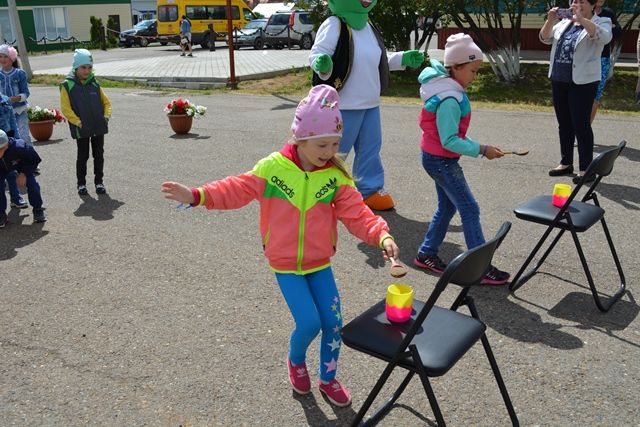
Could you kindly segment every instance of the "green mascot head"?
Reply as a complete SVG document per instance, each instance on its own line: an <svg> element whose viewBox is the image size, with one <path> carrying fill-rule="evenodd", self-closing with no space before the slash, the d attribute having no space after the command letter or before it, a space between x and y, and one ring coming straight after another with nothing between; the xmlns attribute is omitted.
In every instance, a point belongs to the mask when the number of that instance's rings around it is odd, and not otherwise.
<svg viewBox="0 0 640 427"><path fill-rule="evenodd" d="M330 10L338 17L345 21L348 25L357 30L360 30L364 28L368 20L368 13L376 4L378 0L328 0Z"/></svg>

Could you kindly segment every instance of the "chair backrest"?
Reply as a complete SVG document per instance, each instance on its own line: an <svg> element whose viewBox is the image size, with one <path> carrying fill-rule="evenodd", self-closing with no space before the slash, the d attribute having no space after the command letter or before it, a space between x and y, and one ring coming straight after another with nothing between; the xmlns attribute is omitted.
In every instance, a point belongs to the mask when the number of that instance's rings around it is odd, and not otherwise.
<svg viewBox="0 0 640 427"><path fill-rule="evenodd" d="M553 222L554 225L564 217L572 202L577 196L582 186L586 184L586 180L593 175L595 175L595 179L590 185L588 190L581 200L583 203L593 198L593 194L603 177L608 176L612 171L614 163L626 145L626 141L622 140L616 147L607 150L601 153L595 158L591 162L582 178L574 188L567 201L559 211Z"/></svg>
<svg viewBox="0 0 640 427"><path fill-rule="evenodd" d="M511 222L505 222L501 226L495 236L490 240L481 245L467 251L459 255L448 264L437 285L451 283L465 287L479 284L490 265L495 251L505 238L511 227Z"/></svg>
<svg viewBox="0 0 640 427"><path fill-rule="evenodd" d="M586 177L594 174L600 176L607 176L611 173L615 161L627 144L624 140L619 143L617 147L612 148L601 153L593 160L585 172L584 177Z"/></svg>
<svg viewBox="0 0 640 427"><path fill-rule="evenodd" d="M507 221L503 223L494 238L481 245L467 251L459 255L450 262L438 281L435 288L421 310L402 342L399 348L399 353L405 350L419 329L437 300L448 284L453 283L457 285L465 287L479 284L491 263L495 251L502 242L511 227L511 223Z"/></svg>

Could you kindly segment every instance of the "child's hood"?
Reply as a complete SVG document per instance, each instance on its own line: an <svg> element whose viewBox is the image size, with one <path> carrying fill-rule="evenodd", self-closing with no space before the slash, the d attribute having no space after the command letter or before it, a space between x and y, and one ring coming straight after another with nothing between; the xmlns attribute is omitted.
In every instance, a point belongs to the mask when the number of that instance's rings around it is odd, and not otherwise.
<svg viewBox="0 0 640 427"><path fill-rule="evenodd" d="M85 84L89 82L95 78L93 71L89 74L86 80L80 80L77 76L74 69L71 69L64 79L69 80L70 80L74 81L78 83Z"/></svg>
<svg viewBox="0 0 640 427"><path fill-rule="evenodd" d="M419 75L418 80L421 84L420 91L421 98L423 102L437 95L441 98L453 97L460 102L463 97L464 89L455 79L451 78L446 68L438 60L430 59L430 66L425 68Z"/></svg>

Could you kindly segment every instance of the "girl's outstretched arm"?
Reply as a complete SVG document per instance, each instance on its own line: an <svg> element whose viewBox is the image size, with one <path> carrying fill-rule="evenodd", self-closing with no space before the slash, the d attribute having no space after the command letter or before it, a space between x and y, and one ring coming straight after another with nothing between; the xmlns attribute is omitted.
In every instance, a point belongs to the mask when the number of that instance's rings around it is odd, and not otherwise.
<svg viewBox="0 0 640 427"><path fill-rule="evenodd" d="M191 204L194 202L194 198L191 189L180 183L174 182L168 181L170 182L164 182L161 187L161 192L166 193L164 198L177 201L184 204Z"/></svg>

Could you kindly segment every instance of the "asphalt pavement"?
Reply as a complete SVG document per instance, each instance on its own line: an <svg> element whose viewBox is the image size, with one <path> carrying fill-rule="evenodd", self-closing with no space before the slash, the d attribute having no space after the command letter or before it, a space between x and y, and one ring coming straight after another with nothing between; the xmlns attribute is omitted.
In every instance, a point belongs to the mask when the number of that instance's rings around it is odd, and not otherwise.
<svg viewBox="0 0 640 427"><path fill-rule="evenodd" d="M331 406L315 388L310 396L296 396L288 383L285 361L292 320L262 253L256 203L236 211L179 210L158 191L163 180L176 180L192 186L249 170L257 160L280 148L287 137L298 98L228 94L192 97L192 101L209 107L206 117L196 121L189 136L173 136L162 108L179 95L132 89L107 89L114 111L105 145L105 196L77 196L75 185L75 145L65 124L56 125L52 141L35 145L43 160L40 181L48 219L42 226L33 224L30 210L10 210L10 223L0 233L0 426L84 425L127 426L347 426L384 367L383 363L343 347L337 375L353 394L353 406L342 410ZM594 125L598 152L627 138L629 144L602 185L599 196L626 275L629 291L606 315L595 308L572 241L566 235L538 275L512 296L504 287L475 288L472 293L522 425L569 426L633 426L640 420L640 323L636 295L640 208L640 121L634 116L599 115ZM528 197L550 193L555 182L569 182L546 174L560 160L555 118L551 112L474 110L469 136L503 148L531 150L529 156L490 160L463 158L462 166L480 206L484 234L491 237L505 220L514 224L494 260L497 267L515 273L544 228L515 218L512 209ZM420 165L418 103L382 105L386 188L398 202L396 211L384 213L411 271L402 281L413 286L418 299L427 299L437 279L410 266L436 205L436 189ZM498 426L511 424L481 347L477 345L446 375L432 382L446 421L452 426ZM384 297L386 287L393 281L378 249L365 246L341 228L334 270L342 298L345 323ZM434 425L434 418L419 381L415 378L381 426ZM607 294L615 290L616 273L599 226L581 236L594 277ZM455 216L440 253L446 262L465 249L459 216ZM32 87L31 105L58 106L58 90L52 87ZM308 363L312 375L318 368L318 340L309 348ZM452 302L457 290L447 289L440 305ZM390 382L397 386L403 376L398 371Z"/></svg>

